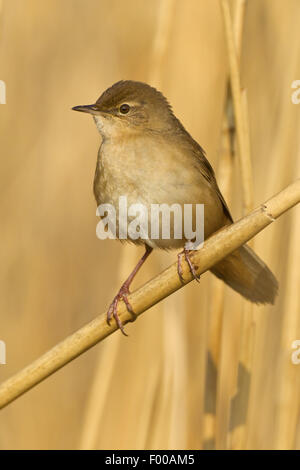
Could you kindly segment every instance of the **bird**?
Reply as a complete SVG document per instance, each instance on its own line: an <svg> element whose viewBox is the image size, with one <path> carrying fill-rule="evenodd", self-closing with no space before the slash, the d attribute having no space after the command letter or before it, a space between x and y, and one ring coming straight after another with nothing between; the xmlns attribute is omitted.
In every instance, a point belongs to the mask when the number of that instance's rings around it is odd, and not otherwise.
<svg viewBox="0 0 300 470"><path fill-rule="evenodd" d="M141 203L149 210L153 204L176 204L180 206L202 204L204 208L204 220L203 233L205 239L224 227L232 224L233 220L228 206L219 188L214 171L202 147L195 141L175 115L171 106L163 94L155 88L145 83L132 80L120 80L104 91L94 104L74 106L73 110L91 114L102 138L98 153L93 188L97 205L110 204L116 208L121 197L126 197L129 204ZM268 267L249 246L243 245L211 268L212 273L249 301L258 304L274 304L278 289L278 282ZM136 274L154 249L172 250L181 249L177 256L178 275L182 281L182 263L186 261L194 278L199 281L195 268L190 258L190 241L184 236L176 239L171 231L169 238L164 238L160 235L155 240L150 237L132 239L128 237L127 241L144 246L145 252L114 298L107 312L107 322L114 318L118 327L126 335L124 327L118 314L118 304L123 299L128 310L134 317L135 313L128 299L131 284ZM119 228L119 214L117 209L117 228ZM191 217L195 218L194 208ZM128 216L128 221L133 219Z"/></svg>

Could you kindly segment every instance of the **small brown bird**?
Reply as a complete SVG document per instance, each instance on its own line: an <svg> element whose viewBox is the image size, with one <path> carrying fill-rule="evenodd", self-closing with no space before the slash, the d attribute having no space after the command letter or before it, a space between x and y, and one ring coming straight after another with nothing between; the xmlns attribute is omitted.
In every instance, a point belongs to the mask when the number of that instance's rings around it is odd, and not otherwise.
<svg viewBox="0 0 300 470"><path fill-rule="evenodd" d="M126 196L129 204L141 203L150 210L151 204L178 204L182 207L186 204L204 204L204 235L205 239L221 228L233 222L230 212L217 184L214 172L201 147L190 135L173 113L172 109L165 97L154 88L144 83L133 81L119 81L103 93L94 105L74 106L74 110L91 114L102 137L102 142L99 150L94 181L94 193L98 205L106 203L112 204L116 208L118 221L118 206L120 196ZM244 245L213 267L211 271L228 285L247 299L256 303L274 303L278 288L277 280L267 266L249 247ZM161 236L157 239L143 239L127 240L145 246L145 253L114 299L107 313L107 321L114 317L123 334L124 329L117 312L118 302L123 299L129 311L134 314L127 297L130 285L135 275L154 248L169 249L184 248L178 256L178 273L181 278L181 265L183 256L195 278L197 278L186 244L189 240L185 238L177 239L171 234L167 240Z"/></svg>

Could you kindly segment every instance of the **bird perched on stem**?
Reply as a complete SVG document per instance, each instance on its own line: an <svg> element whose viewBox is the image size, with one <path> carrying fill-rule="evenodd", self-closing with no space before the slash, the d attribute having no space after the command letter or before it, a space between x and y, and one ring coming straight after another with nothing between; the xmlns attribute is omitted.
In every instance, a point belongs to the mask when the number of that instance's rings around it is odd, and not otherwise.
<svg viewBox="0 0 300 470"><path fill-rule="evenodd" d="M94 193L98 205L110 204L117 208L120 197L126 196L129 204L141 203L147 208L154 204L180 205L192 205L191 218L195 218L195 205L204 204L204 239L225 226L233 222L229 209L220 191L212 168L199 144L193 139L173 113L172 109L165 97L154 88L144 83L133 81L120 81L105 91L93 105L75 106L74 110L91 114L102 137L102 141L98 154L94 183ZM211 271L228 285L247 299L256 303L274 303L278 288L277 280L269 269L250 247L244 245L214 266ZM182 249L178 256L178 275L182 278L182 262L187 262L194 277L198 280L195 269L190 259L188 245L192 241L184 236L177 239L172 231L167 239L160 234L158 238L128 238L131 242L145 245L145 253L118 292L108 310L107 317L108 324L113 316L121 330L125 335L123 326L118 315L118 304L120 300L124 301L129 311L135 315L128 299L129 287L134 277L154 248L169 249ZM153 224L153 220L148 219L149 225ZM119 220L117 210L117 225Z"/></svg>

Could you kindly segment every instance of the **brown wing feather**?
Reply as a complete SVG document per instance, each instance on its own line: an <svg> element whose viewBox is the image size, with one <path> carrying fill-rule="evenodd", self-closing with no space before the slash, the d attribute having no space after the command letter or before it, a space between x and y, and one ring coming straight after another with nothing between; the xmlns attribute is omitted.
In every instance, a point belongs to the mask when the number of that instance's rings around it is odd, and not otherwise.
<svg viewBox="0 0 300 470"><path fill-rule="evenodd" d="M198 168L203 176L212 186L215 190L219 197L222 203L225 214L232 223L233 221L230 211L226 202L219 188L216 180L215 173L211 165L207 159L205 155L204 149L193 139L180 122L177 118L175 118L181 132L183 131L182 135L184 138L186 145L191 146L194 154L196 157L199 164Z"/></svg>

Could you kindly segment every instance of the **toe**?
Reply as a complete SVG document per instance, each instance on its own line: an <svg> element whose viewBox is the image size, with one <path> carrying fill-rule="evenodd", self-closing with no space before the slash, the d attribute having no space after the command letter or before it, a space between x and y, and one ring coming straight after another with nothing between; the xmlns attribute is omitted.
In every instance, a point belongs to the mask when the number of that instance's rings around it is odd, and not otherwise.
<svg viewBox="0 0 300 470"><path fill-rule="evenodd" d="M182 269L182 253L179 253L177 257L177 270L179 277L182 283L183 282L184 284L184 281Z"/></svg>

